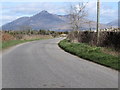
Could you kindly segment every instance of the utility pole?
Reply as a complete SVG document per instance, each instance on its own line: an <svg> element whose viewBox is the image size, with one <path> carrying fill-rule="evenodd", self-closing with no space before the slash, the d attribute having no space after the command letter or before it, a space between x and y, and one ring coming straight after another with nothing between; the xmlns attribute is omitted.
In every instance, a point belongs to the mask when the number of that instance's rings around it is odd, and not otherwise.
<svg viewBox="0 0 120 90"><path fill-rule="evenodd" d="M100 13L100 0L97 0L97 46L99 43L99 25Z"/></svg>

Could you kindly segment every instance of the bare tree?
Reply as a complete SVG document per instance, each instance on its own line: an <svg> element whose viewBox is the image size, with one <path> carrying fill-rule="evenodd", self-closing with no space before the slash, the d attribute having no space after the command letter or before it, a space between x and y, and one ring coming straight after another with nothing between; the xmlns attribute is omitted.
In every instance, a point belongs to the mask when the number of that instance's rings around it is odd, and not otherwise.
<svg viewBox="0 0 120 90"><path fill-rule="evenodd" d="M85 8L87 4L88 3L81 3L83 2L79 3L76 5L72 5L70 6L69 15L69 23L71 27L72 30L71 35L71 41L74 42L75 38L76 40L74 32L76 31L76 32L80 30L80 28L84 22L83 19L87 14L85 10Z"/></svg>

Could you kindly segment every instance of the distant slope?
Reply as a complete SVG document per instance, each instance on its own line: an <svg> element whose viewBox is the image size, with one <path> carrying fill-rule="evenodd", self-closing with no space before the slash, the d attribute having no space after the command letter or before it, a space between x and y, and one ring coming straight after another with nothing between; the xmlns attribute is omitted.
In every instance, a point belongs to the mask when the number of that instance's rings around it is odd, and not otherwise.
<svg viewBox="0 0 120 90"><path fill-rule="evenodd" d="M110 21L107 25L115 27L118 27L118 23L120 20L119 18L119 20L115 20L111 22Z"/></svg>
<svg viewBox="0 0 120 90"><path fill-rule="evenodd" d="M36 30L41 29L50 29L55 28L59 26L59 24L64 24L64 21L55 15L51 14L46 11L43 11L31 17L23 17L13 21L13 22L8 23L2 26L2 30L20 30L24 28L24 26L31 27L33 29L38 29Z"/></svg>
<svg viewBox="0 0 120 90"><path fill-rule="evenodd" d="M52 14L44 10L42 11L41 12L37 14L32 16L33 17L22 17L15 20L2 26L2 30L20 30L29 29L27 28L37 30L42 29L59 31L63 30L62 31L70 30L70 25L68 23L68 19L69 15L60 15ZM83 25L80 26L82 26L81 29L85 29L83 30L89 29L89 25L87 23ZM94 22L92 21L91 25L92 27L90 28L95 29L96 27L96 22ZM101 29L102 28L104 28L109 27L103 24L100 24ZM88 20L83 20L86 21L90 21Z"/></svg>
<svg viewBox="0 0 120 90"><path fill-rule="evenodd" d="M13 21L2 26L2 30L19 30L25 23L25 22L29 20L29 17L23 17L19 18Z"/></svg>

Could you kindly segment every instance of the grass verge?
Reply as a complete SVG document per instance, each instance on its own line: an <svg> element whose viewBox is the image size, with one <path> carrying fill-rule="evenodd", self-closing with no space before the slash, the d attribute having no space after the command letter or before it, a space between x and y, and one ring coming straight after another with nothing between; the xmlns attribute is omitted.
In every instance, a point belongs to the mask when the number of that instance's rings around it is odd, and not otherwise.
<svg viewBox="0 0 120 90"><path fill-rule="evenodd" d="M102 51L102 47L97 47L88 45L84 43L72 43L65 39L65 40L60 41L58 45L63 49L68 52L77 56L83 58L87 60L89 60L102 65L109 67L113 69L120 70L120 66L119 68L120 62L119 62L120 60L120 56L115 56L108 54L107 54L103 52Z"/></svg>
<svg viewBox="0 0 120 90"><path fill-rule="evenodd" d="M50 38L40 38L42 39L37 39L25 40L13 40L2 42L0 42L0 50L3 49L5 49L12 46L22 43L32 41L39 40L48 39Z"/></svg>

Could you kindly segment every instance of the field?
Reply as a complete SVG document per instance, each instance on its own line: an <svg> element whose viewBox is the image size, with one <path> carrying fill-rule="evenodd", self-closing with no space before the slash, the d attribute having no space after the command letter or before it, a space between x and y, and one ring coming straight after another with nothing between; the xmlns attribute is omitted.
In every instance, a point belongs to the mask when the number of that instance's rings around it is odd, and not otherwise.
<svg viewBox="0 0 120 90"><path fill-rule="evenodd" d="M31 30L18 31L10 30L12 31L8 30L10 31L0 31L0 37L1 35L0 40L0 50L5 49L14 45L16 45L22 43L36 40L49 39L56 37L57 37L61 34L63 33L61 32L50 31L42 30L37 30L39 31L35 30L33 30L29 31Z"/></svg>
<svg viewBox="0 0 120 90"><path fill-rule="evenodd" d="M33 41L37 40L50 39L48 38L39 38L41 39L36 39L24 40L12 40L1 43L0 44L0 50L3 49L16 45L21 43Z"/></svg>

